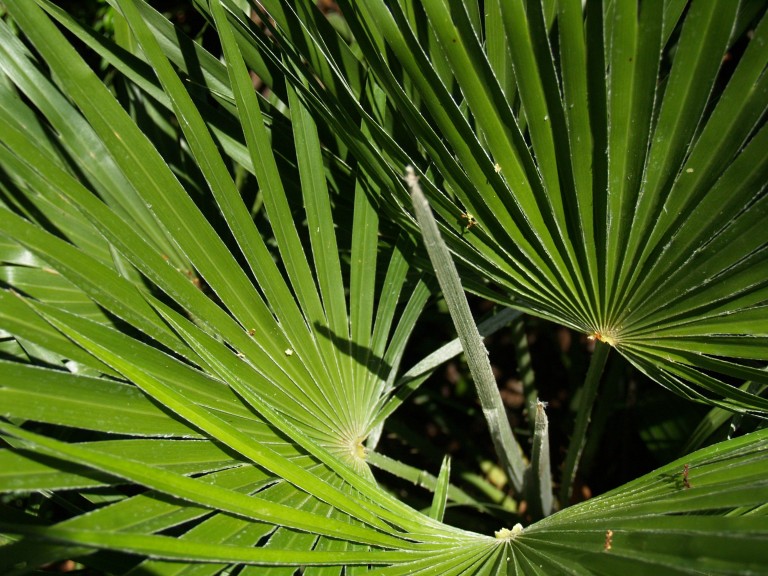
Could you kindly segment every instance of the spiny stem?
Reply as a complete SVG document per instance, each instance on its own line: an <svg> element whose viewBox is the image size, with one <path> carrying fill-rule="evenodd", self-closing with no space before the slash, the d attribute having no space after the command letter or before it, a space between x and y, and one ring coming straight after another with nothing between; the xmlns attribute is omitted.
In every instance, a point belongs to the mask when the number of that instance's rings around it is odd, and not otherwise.
<svg viewBox="0 0 768 576"><path fill-rule="evenodd" d="M408 167L406 180L410 189L415 212L417 217L428 253L464 351L478 394L483 412L490 429L490 433L496 452L513 487L518 493L522 490L525 465L522 449L515 439L487 356L487 352L470 311L457 270L447 247L440 234L437 224L426 199L418 183L418 179L412 167Z"/></svg>

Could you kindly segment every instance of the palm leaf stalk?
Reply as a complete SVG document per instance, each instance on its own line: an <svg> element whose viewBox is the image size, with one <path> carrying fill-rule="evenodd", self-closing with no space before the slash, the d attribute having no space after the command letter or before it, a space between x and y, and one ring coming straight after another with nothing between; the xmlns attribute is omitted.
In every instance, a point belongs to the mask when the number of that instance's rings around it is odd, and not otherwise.
<svg viewBox="0 0 768 576"><path fill-rule="evenodd" d="M461 344L474 379L480 401L496 451L502 461L512 484L518 492L522 490L525 463L522 450L515 438L506 415L506 411L500 396L485 347L475 324L458 275L448 250L443 242L428 203L418 183L418 178L413 168L409 166L406 175L407 183L410 189L415 212L420 224L426 247L458 333Z"/></svg>

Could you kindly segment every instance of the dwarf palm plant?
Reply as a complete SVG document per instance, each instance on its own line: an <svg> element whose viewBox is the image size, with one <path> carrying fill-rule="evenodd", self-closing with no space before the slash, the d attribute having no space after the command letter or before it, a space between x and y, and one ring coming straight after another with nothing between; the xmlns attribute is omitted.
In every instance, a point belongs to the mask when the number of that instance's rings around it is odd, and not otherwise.
<svg viewBox="0 0 768 576"><path fill-rule="evenodd" d="M766 434L763 430L701 450L597 499L565 507L602 364L610 348L677 393L736 411L765 414L768 401L734 384L766 384L765 180L766 26L761 3L699 2L581 2L392 3L340 2L344 17L327 18L307 3L265 2L261 28L234 2L197 2L220 36L223 62L175 30L142 0L116 1L118 44L83 28L48 0L5 1L22 37L0 22L0 161L3 168L1 325L6 335L2 375L2 491L26 495L2 510L3 570L20 572L67 557L111 573L260 573L350 574L372 570L383 574L646 573L745 573L765 565ZM432 286L408 192L427 194L417 207L430 243L440 243L425 206L431 203L468 290L590 334L598 341L562 484L561 511L529 526L479 535L441 523L446 497L459 498L443 467L429 516L407 507L376 482L368 464L380 425L435 364L397 376L405 345ZM121 75L112 94L82 59L55 21L109 62ZM271 88L255 95L249 69ZM736 63L727 74L721 65L727 52Z"/></svg>

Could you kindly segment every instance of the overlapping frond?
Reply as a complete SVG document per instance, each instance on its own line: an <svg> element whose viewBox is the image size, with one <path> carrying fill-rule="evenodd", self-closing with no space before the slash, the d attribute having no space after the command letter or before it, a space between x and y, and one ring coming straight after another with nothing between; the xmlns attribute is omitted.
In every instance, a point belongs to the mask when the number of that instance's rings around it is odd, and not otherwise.
<svg viewBox="0 0 768 576"><path fill-rule="evenodd" d="M9 574L68 557L112 573L221 573L238 566L239 573L336 574L369 571L383 574L746 573L765 565L766 435L764 430L700 451L612 492L526 527L505 527L494 536L468 533L438 521L451 490L444 467L430 516L412 510L374 482L363 443L402 399L391 394L405 345L429 292L412 265L421 262L403 176L407 164L422 168L422 183L469 289L591 334L617 350L660 383L682 394L737 410L766 413L767 401L733 384L747 380L765 384L768 336L765 209L766 9L732 2L593 2L523 2L449 3L340 2L348 28L335 28L308 3L264 1L264 29L255 25L232 1L196 2L220 35L222 62L174 28L142 0L115 0L118 16L137 44L132 52L84 28L48 0L5 0L25 39L24 43L0 20L0 325L2 331L0 490L39 499L38 515L0 507L1 569ZM53 22L67 29L121 73L126 83L115 98ZM273 91L255 94L249 71L255 71Z"/></svg>

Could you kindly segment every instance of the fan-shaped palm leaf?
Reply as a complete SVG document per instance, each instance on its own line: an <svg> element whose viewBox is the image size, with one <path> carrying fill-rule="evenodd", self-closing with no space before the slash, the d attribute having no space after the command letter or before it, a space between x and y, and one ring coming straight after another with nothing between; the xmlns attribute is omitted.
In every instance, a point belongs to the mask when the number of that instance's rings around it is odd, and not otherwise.
<svg viewBox="0 0 768 576"><path fill-rule="evenodd" d="M445 222L444 233L464 265L467 284L477 291L586 332L607 343L656 380L683 395L740 410L766 411L766 400L731 387L732 379L765 381L766 373L753 361L764 362L766 346L765 219L765 70L767 55L762 38L768 31L762 8L721 3L647 2L588 3L584 14L580 2L544 3L544 9L521 2L486 3L484 15L466 5L435 0L410 9L381 2L341 5L365 59L370 79L386 96L374 113L358 108L378 147L368 169L374 174L403 162L424 163L410 151L416 139L426 152L435 186L421 180ZM337 100L336 114L356 95L338 72L345 69L324 29L302 13L266 3L283 41L299 44L295 31L304 29L304 41L314 42L313 74L318 78L305 95L325 112ZM413 127L414 142L396 142L396 130L379 121L394 109ZM508 289L506 296L490 292L475 280L487 278ZM759 22L746 45L733 46L752 19ZM351 139L343 119L334 119L334 127Z"/></svg>
<svg viewBox="0 0 768 576"><path fill-rule="evenodd" d="M553 11L524 10L524 2L486 3L486 23L472 7L432 1L416 6L369 2L342 6L357 43L351 46L310 6L265 1L275 27L266 35L229 2L199 3L220 33L226 65L176 33L142 1L115 2L140 47L134 55L85 31L49 2L6 1L34 53L0 21L0 138L3 281L13 289L0 292L0 324L16 345L9 360L0 362L4 449L0 453L2 491L45 494L37 515L2 507L3 570L20 572L50 560L77 557L110 573L221 573L236 565L258 565L258 573L336 574L372 570L384 574L633 573L744 573L765 565L766 435L763 430L698 452L602 497L567 509L529 527L502 529L494 536L469 533L438 522L448 476L441 472L432 518L411 510L374 482L361 444L399 400L389 394L408 335L428 295L425 283L409 273L414 223L403 216L405 166L427 155L434 164L422 180L471 289L598 336L669 387L741 410L765 411L765 400L732 387L726 377L762 381L765 337L762 210L765 160L761 154L765 24L757 28L725 89L711 88L740 13L728 3L693 3L679 28L683 3L587 5L586 29L579 2L558 2L556 33L546 35ZM57 29L50 18L58 19L122 71L132 84L130 117ZM164 157L141 118L156 105L172 110L182 133L182 149ZM267 215L256 222L232 176L236 164L255 176ZM247 68L257 71L274 89L270 103L254 95ZM315 122L325 122L336 132L321 149ZM64 506L66 519L45 520L51 506ZM281 128L290 129L288 156L279 146ZM489 291L488 280L515 295Z"/></svg>

